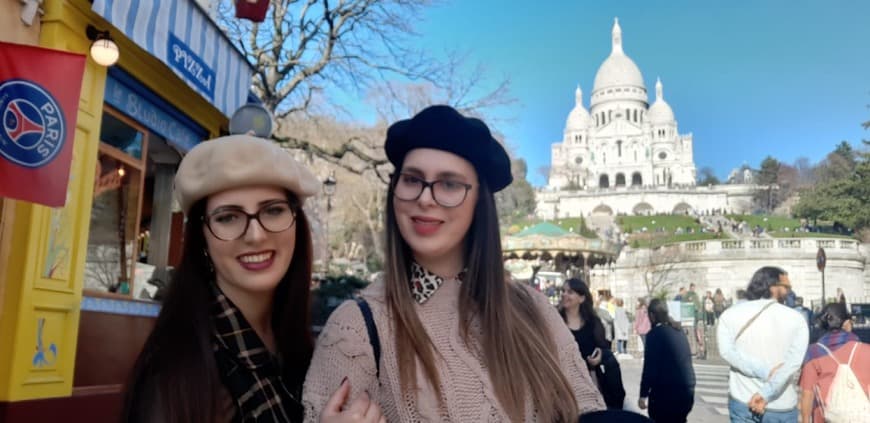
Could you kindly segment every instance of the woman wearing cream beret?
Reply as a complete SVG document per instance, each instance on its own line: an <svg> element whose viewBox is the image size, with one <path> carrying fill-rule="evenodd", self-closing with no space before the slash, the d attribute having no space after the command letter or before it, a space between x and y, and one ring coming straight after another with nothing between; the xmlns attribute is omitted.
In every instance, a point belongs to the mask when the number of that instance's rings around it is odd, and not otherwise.
<svg viewBox="0 0 870 423"><path fill-rule="evenodd" d="M175 195L186 216L183 254L153 330L137 360L126 391L122 417L124 422L297 422L302 420L301 391L313 350L309 314L309 293L312 268L312 244L309 224L301 205L321 188L318 179L273 142L246 135L235 135L204 142L192 149L181 162L175 180ZM364 397L345 405L348 388L336 386L335 398L323 409L324 422L354 421L377 422L383 419L377 406Z"/></svg>

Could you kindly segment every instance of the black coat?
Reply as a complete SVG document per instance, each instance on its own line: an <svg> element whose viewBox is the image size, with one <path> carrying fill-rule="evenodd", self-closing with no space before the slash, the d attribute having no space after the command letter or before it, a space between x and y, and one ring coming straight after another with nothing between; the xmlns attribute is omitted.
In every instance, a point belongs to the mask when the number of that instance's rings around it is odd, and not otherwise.
<svg viewBox="0 0 870 423"><path fill-rule="evenodd" d="M594 318L578 331L571 330L582 356L584 360L593 353L595 348L601 348L601 364L592 369L590 365L589 370L595 372L599 390L607 405L608 409L621 409L624 401L625 392L621 376L621 369L618 361L610 349L610 343L604 339L604 328L599 318Z"/></svg>
<svg viewBox="0 0 870 423"><path fill-rule="evenodd" d="M680 330L665 324L658 324L646 336L643 370L640 391L640 397L655 397L659 401L671 398L685 399L687 394L692 399L696 381L692 361L690 346L684 333Z"/></svg>

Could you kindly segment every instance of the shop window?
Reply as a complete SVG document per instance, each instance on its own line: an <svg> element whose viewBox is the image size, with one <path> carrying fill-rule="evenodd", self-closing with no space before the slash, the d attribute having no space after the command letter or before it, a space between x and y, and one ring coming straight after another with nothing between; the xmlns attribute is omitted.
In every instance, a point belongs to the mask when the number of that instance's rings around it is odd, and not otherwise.
<svg viewBox="0 0 870 423"><path fill-rule="evenodd" d="M142 159L144 136L144 132L126 123L114 115L107 113L103 116L101 126L100 136L102 142L119 150L135 159L140 160Z"/></svg>
<svg viewBox="0 0 870 423"><path fill-rule="evenodd" d="M122 294L130 294L133 288L140 242L139 229L146 166L148 133L145 129L107 106L104 110L101 128L99 154L97 163L85 269L85 289Z"/></svg>

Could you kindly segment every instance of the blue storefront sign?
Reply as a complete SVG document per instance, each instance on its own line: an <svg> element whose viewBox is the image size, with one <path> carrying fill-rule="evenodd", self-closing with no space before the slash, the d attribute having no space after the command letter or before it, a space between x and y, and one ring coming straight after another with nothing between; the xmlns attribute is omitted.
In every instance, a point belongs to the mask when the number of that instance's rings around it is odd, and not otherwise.
<svg viewBox="0 0 870 423"><path fill-rule="evenodd" d="M172 68L184 75L186 79L195 85L206 95L209 100L214 100L214 86L215 72L191 49L183 42L173 34L169 32L169 39L167 48L169 52L169 62Z"/></svg>
<svg viewBox="0 0 870 423"><path fill-rule="evenodd" d="M171 144L185 152L189 150L206 137L207 132L176 110L165 104L158 98L133 81L131 77L118 71L111 71L106 81L105 102L132 118L150 130L164 138Z"/></svg>
<svg viewBox="0 0 870 423"><path fill-rule="evenodd" d="M229 118L240 107L246 103L253 73L253 69L244 56L195 0L91 0L93 11L111 24L144 50L165 64L185 83Z"/></svg>

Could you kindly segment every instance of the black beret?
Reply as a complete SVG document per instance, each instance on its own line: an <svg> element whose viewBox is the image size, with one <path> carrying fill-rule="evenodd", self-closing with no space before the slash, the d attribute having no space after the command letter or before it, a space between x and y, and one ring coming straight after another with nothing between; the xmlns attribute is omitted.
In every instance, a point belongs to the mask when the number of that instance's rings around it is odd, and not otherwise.
<svg viewBox="0 0 870 423"><path fill-rule="evenodd" d="M485 123L478 119L464 116L450 106L442 105L434 105L423 110L410 119L398 121L390 126L387 132L385 148L388 159L397 169L401 168L404 158L409 151L419 148L431 148L453 153L469 161L475 168L480 179L485 181L492 192L497 192L509 185L513 181L510 159L504 148L492 135Z"/></svg>

